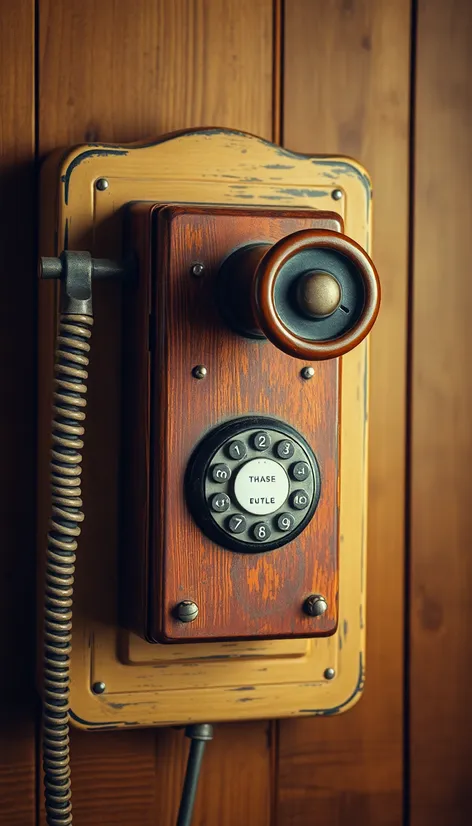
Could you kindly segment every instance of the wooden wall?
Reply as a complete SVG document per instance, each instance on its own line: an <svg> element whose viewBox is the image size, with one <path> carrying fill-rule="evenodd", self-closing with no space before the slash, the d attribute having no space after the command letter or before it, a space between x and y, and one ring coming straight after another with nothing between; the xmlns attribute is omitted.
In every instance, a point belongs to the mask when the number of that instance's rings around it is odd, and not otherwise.
<svg viewBox="0 0 472 826"><path fill-rule="evenodd" d="M466 826L472 819L470 676L470 629L467 614L472 589L471 536L472 370L468 370L472 193L469 162L472 139L471 63L472 4L463 0L192 0L0 0L0 245L2 377L0 495L0 826L32 826L37 823L36 702L33 687L34 633L34 548L36 159L58 146L90 140L129 141L188 126L219 125L250 131L305 153L346 153L366 164L374 179L374 254L384 286L382 311L372 338L367 687L359 705L337 718L219 726L205 761L194 826L299 826L322 819L338 826ZM187 749L180 731L72 734L75 824L173 826Z"/></svg>
<svg viewBox="0 0 472 826"><path fill-rule="evenodd" d="M411 326L410 539L410 728L411 826L435 826L439 824L469 824L472 820L472 710L469 698L472 673L472 628L468 618L472 594L472 381L469 309L472 305L472 282L468 271L472 257L472 53L472 4L466 0L425 0L419 4L416 26L416 66L412 235Z"/></svg>
<svg viewBox="0 0 472 826"><path fill-rule="evenodd" d="M35 442L36 371L35 177L34 7L30 0L0 4L0 272L1 286L0 309L0 591L0 823L12 826L30 826L34 821L35 795L35 697L33 687L35 651Z"/></svg>

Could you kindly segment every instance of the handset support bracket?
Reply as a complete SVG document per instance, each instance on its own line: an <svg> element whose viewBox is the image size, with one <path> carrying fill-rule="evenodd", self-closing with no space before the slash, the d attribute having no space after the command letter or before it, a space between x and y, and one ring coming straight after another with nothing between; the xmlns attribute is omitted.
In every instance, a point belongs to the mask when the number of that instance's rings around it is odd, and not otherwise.
<svg viewBox="0 0 472 826"><path fill-rule="evenodd" d="M57 257L41 257L39 267L39 277L45 279L61 279L61 304L60 309L61 313L92 315L92 279L113 277L122 278L126 277L131 271L130 266L113 260L93 258L88 251L77 251L65 250Z"/></svg>

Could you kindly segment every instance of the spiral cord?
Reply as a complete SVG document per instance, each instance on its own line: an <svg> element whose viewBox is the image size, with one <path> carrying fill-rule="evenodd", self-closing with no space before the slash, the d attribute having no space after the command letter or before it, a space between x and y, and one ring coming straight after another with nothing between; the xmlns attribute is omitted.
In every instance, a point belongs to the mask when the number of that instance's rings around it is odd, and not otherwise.
<svg viewBox="0 0 472 826"><path fill-rule="evenodd" d="M49 527L45 579L44 630L44 683L42 732L46 819L49 826L69 826L72 822L72 814L69 745L69 693L73 590L76 553L83 518L81 492L81 471L90 343L93 320L92 316L64 314L60 319L56 348L50 469L52 508Z"/></svg>

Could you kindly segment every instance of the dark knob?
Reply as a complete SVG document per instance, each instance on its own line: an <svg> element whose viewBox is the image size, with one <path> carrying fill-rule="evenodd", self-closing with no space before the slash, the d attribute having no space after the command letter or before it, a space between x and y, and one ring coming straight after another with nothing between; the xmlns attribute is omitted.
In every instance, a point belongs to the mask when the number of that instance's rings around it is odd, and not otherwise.
<svg viewBox="0 0 472 826"><path fill-rule="evenodd" d="M325 613L328 607L326 600L322 595L316 594L311 594L305 601L303 605L303 609L305 613L312 617L316 617L320 616Z"/></svg>
<svg viewBox="0 0 472 826"><path fill-rule="evenodd" d="M174 614L180 621L185 623L192 622L197 618L199 611L198 607L194 601L190 600L184 600L177 604L174 610Z"/></svg>

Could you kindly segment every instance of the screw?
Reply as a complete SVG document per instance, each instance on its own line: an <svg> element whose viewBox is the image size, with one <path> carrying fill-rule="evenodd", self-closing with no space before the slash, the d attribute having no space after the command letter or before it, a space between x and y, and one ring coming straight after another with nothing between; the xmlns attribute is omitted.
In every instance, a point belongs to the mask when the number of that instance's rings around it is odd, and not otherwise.
<svg viewBox="0 0 472 826"><path fill-rule="evenodd" d="M203 365L198 365L193 368L192 373L193 377L197 379L204 379L207 375L207 368Z"/></svg>
<svg viewBox="0 0 472 826"><path fill-rule="evenodd" d="M338 200L339 200L343 197L343 193L342 190L338 189L334 189L332 193L332 198L337 201Z"/></svg>
<svg viewBox="0 0 472 826"><path fill-rule="evenodd" d="M196 262L191 268L191 274L196 277L201 277L204 275L206 268L204 264L200 262Z"/></svg>
<svg viewBox="0 0 472 826"><path fill-rule="evenodd" d="M92 691L96 694L101 694L105 692L106 688L106 684L104 682L98 681L100 682L95 682L92 687Z"/></svg>
<svg viewBox="0 0 472 826"><path fill-rule="evenodd" d="M307 366L303 368L300 372L303 379L307 380L311 379L314 375L315 371L313 367L311 366Z"/></svg>
<svg viewBox="0 0 472 826"><path fill-rule="evenodd" d="M303 609L305 613L312 617L316 617L320 616L325 613L328 607L326 600L322 595L316 594L311 594L305 601L303 605Z"/></svg>
<svg viewBox="0 0 472 826"><path fill-rule="evenodd" d="M335 676L335 670L331 667L325 669L324 674L325 679L330 680L332 680Z"/></svg>
<svg viewBox="0 0 472 826"><path fill-rule="evenodd" d="M97 180L96 185L96 189L100 191L104 191L105 190L109 187L109 183L107 179L105 178L101 178Z"/></svg>
<svg viewBox="0 0 472 826"><path fill-rule="evenodd" d="M193 622L197 618L199 611L198 607L196 603L190 600L183 600L176 606L175 610L175 614L178 619L182 622Z"/></svg>

